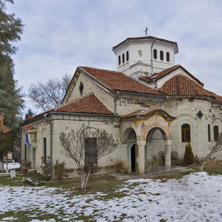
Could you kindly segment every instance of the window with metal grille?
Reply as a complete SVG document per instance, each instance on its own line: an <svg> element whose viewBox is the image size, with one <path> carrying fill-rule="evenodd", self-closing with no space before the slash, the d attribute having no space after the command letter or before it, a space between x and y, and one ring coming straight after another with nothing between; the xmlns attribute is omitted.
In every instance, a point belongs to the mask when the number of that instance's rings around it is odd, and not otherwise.
<svg viewBox="0 0 222 222"><path fill-rule="evenodd" d="M214 141L218 141L219 137L219 128L216 124L214 127Z"/></svg>
<svg viewBox="0 0 222 222"><path fill-rule="evenodd" d="M46 138L43 138L43 163L46 163L47 159L47 142Z"/></svg>
<svg viewBox="0 0 222 222"><path fill-rule="evenodd" d="M86 165L97 164L97 138L85 138L85 163Z"/></svg>
<svg viewBox="0 0 222 222"><path fill-rule="evenodd" d="M24 150L24 160L27 160L27 145L25 143Z"/></svg>
<svg viewBox="0 0 222 222"><path fill-rule="evenodd" d="M181 127L182 138L182 142L191 142L190 127L190 125L188 124L183 124Z"/></svg>
<svg viewBox="0 0 222 222"><path fill-rule="evenodd" d="M208 124L208 142L212 141L211 140L211 133L210 124Z"/></svg>

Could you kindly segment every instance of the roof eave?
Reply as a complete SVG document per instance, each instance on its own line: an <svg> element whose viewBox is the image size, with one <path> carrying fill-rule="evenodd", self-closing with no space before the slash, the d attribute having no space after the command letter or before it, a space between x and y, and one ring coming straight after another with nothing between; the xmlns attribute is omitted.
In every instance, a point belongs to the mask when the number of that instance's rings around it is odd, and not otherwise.
<svg viewBox="0 0 222 222"><path fill-rule="evenodd" d="M112 92L120 94L125 94L134 95L148 97L160 98L164 99L167 97L164 95L160 95L150 94L144 93L130 92L126 91L112 90Z"/></svg>
<svg viewBox="0 0 222 222"><path fill-rule="evenodd" d="M116 45L112 48L112 50L116 55L116 49L117 49L130 42L138 42L138 41L140 42L149 40L152 41L154 39L156 39L157 43L158 41L161 42L165 42L167 44L173 45L175 53L175 54L179 52L178 46L177 42L167 40L158 38L153 36L148 36L146 37L142 37L128 38Z"/></svg>
<svg viewBox="0 0 222 222"><path fill-rule="evenodd" d="M170 70L162 75L155 78L152 78L152 75L149 81L148 79L149 82L158 80L162 78L171 73L180 68L185 72L197 82L203 87L204 87L204 84L189 72L182 66L180 65L176 65L174 69Z"/></svg>
<svg viewBox="0 0 222 222"><path fill-rule="evenodd" d="M105 88L106 90L111 91L112 91L112 89L100 81L96 79L96 78L91 75L81 67L78 67L78 69L79 69L90 78L101 86Z"/></svg>
<svg viewBox="0 0 222 222"><path fill-rule="evenodd" d="M60 112L52 111L45 114L40 114L39 116L34 117L31 119L26 120L20 124L22 125L20 126L23 126L33 122L34 121L38 120L43 118L44 115L48 116L47 117L51 115L65 115L80 116L97 117L102 117L117 118L121 118L117 115L107 114L89 113L84 113L68 112Z"/></svg>

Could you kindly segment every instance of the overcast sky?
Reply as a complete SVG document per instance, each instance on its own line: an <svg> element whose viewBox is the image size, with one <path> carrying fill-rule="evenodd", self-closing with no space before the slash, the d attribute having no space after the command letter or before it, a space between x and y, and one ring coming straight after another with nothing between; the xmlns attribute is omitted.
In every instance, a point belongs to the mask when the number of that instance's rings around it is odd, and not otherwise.
<svg viewBox="0 0 222 222"><path fill-rule="evenodd" d="M25 26L21 41L15 45L20 49L14 57L15 65L15 78L26 93L31 83L40 81L44 82L51 78L58 78L65 74L73 75L77 67L82 65L100 68L116 70L116 58L111 48L128 37L136 37L145 35L144 31L146 26L149 28L148 35L163 38L177 42L179 47L179 54L176 55L176 64L180 64L205 84L205 88L222 96L222 0L216 0L107 0L15 0L14 5L7 4L7 12L14 12L17 16L21 18Z"/></svg>

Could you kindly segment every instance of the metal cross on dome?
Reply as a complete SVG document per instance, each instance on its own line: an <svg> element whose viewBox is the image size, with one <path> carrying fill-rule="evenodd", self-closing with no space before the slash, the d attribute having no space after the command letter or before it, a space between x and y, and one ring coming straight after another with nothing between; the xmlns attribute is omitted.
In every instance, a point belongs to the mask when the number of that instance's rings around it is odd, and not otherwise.
<svg viewBox="0 0 222 222"><path fill-rule="evenodd" d="M145 33L147 37L148 34L148 28L146 26Z"/></svg>

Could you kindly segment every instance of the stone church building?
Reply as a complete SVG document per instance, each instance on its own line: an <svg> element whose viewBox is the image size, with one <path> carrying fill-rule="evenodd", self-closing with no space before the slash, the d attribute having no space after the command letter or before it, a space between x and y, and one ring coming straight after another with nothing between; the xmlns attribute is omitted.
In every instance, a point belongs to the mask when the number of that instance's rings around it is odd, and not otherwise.
<svg viewBox="0 0 222 222"><path fill-rule="evenodd" d="M32 161L32 167L39 171L43 158L49 157L53 166L57 161L66 163L64 172L72 178L78 171L72 159L66 157L61 153L60 133L78 130L83 124L97 128L104 129L118 139L118 148L110 154L98 160L98 166L101 172L109 172L117 170L117 166L121 166L119 170L125 172L137 172L142 174L150 170L154 170L163 168L168 169L183 157L186 144L190 141L194 155L200 158L204 158L215 143L222 128L221 116L222 112L222 98L214 93L204 89L204 84L181 65L175 65L175 55L179 52L177 42L171 41L151 36L128 38L112 48L117 60L117 71L107 70L81 66L76 69L68 89L60 106L26 120L23 127L22 159ZM31 146L27 146L26 137L27 132L30 136ZM216 158L222 159L220 152Z"/></svg>

